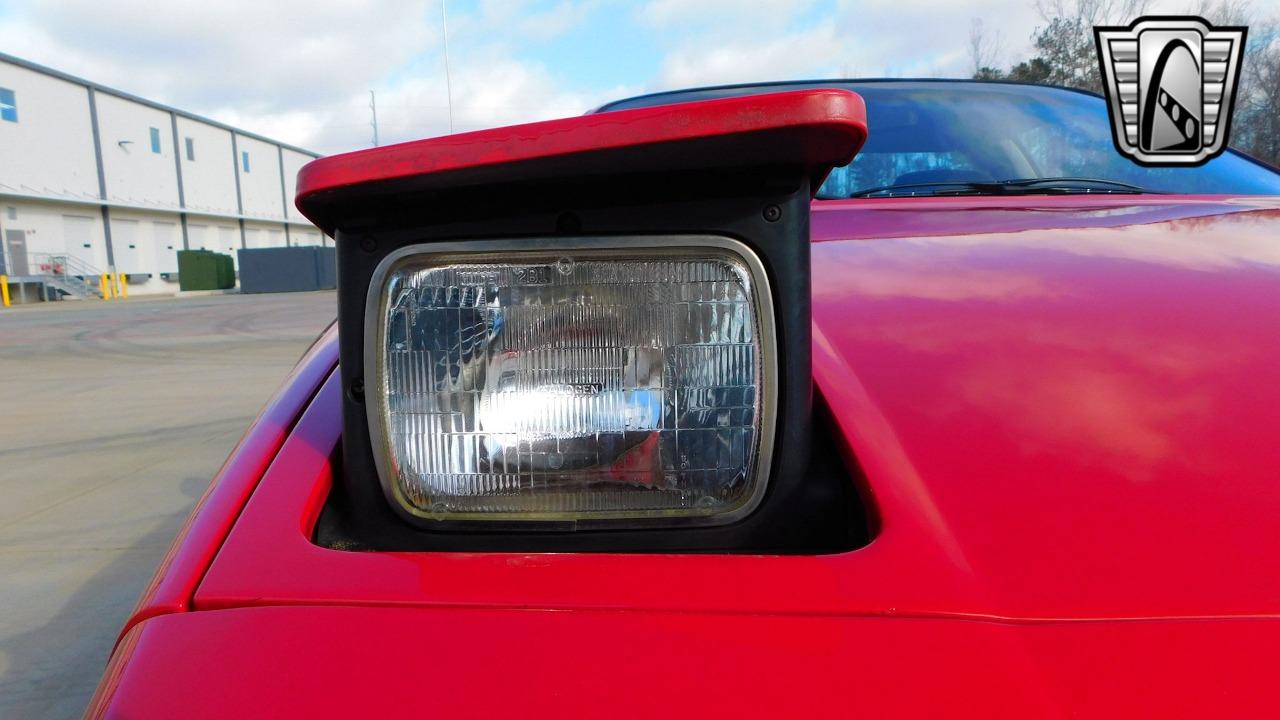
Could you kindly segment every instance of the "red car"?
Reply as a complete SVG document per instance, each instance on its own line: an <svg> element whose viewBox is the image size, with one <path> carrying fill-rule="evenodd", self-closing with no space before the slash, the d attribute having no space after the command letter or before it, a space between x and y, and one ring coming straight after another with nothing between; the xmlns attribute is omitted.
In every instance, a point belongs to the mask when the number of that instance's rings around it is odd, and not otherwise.
<svg viewBox="0 0 1280 720"><path fill-rule="evenodd" d="M1198 168L1139 168L1114 151L1101 98L1055 88L945 81L868 81L717 88L634 98L581 117L390 146L317 160L301 171L297 206L337 241L339 321L315 343L225 464L127 622L87 716L98 718L609 717L1271 717L1280 708L1280 201L1280 175L1232 151Z"/></svg>

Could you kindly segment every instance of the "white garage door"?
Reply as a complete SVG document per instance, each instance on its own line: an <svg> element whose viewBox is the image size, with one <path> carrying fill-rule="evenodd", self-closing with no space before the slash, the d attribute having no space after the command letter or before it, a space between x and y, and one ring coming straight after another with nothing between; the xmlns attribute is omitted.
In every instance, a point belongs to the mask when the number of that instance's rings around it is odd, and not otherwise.
<svg viewBox="0 0 1280 720"><path fill-rule="evenodd" d="M151 265L154 254L150 249L151 237L140 238L139 221L130 219L114 218L111 220L112 232L112 244L115 267L118 272L129 274L148 274L152 272Z"/></svg>
<svg viewBox="0 0 1280 720"><path fill-rule="evenodd" d="M233 265L238 268L238 258L236 250L240 248L240 240L239 229L236 227L219 225L217 229L218 233L218 239L217 246L212 249L219 253L228 254L233 258Z"/></svg>
<svg viewBox="0 0 1280 720"><path fill-rule="evenodd" d="M321 244L321 237L319 233L315 231L299 230L295 230L291 233L294 245L303 246L316 246Z"/></svg>
<svg viewBox="0 0 1280 720"><path fill-rule="evenodd" d="M195 250L212 250L209 229L207 225L188 223L188 240L190 249Z"/></svg>
<svg viewBox="0 0 1280 720"><path fill-rule="evenodd" d="M163 274L177 272L177 251L181 249L179 227L177 223L160 221L152 221L151 226L155 272Z"/></svg>
<svg viewBox="0 0 1280 720"><path fill-rule="evenodd" d="M79 262L96 270L101 273L106 266L105 247L96 248L93 241L96 221L92 216L62 215L62 221L65 252Z"/></svg>

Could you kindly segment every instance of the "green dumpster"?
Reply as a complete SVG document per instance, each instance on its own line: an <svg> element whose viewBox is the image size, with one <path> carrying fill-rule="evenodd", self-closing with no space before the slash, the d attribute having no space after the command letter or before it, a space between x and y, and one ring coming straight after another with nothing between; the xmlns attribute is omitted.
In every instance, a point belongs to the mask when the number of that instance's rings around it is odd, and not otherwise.
<svg viewBox="0 0 1280 720"><path fill-rule="evenodd" d="M199 290L215 290L232 288L236 284L232 256L205 250L183 250L177 252L180 291Z"/></svg>

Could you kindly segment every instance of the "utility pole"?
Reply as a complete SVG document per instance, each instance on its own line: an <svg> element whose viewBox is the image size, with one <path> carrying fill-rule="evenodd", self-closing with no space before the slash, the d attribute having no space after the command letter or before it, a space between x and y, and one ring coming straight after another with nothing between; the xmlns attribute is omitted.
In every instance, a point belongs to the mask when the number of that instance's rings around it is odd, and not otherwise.
<svg viewBox="0 0 1280 720"><path fill-rule="evenodd" d="M453 135L454 129L454 124L452 104L451 78L449 60L446 0L441 0L442 31L447 97L447 101L449 125L449 133Z"/></svg>
<svg viewBox="0 0 1280 720"><path fill-rule="evenodd" d="M379 146L378 125L376 110L376 97L374 91L370 89L370 107L372 116L371 123L373 134L372 144L375 147Z"/></svg>

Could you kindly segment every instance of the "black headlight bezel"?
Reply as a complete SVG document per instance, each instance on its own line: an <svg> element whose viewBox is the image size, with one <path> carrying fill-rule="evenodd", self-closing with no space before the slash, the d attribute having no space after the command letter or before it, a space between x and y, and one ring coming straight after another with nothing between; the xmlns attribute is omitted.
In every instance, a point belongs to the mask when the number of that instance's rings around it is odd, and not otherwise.
<svg viewBox="0 0 1280 720"><path fill-rule="evenodd" d="M797 513L788 500L804 496L812 396L808 225L809 187L805 179L793 175L790 187L781 188L776 173L736 173L732 177L709 178L699 172L658 185L613 179L609 194L597 183L569 187L563 185L436 200L436 223L413 222L415 214L404 213L402 223L383 213L369 228L340 227L336 233L339 274L339 336L363 340L340 343L340 367L345 387L342 490L350 506L349 520L378 546L440 550L468 550L483 547L522 551L582 549L642 552L653 548L676 549L749 546L781 525L807 522L812 512ZM536 242L544 238L589 247L590 238L692 236L725 236L745 245L759 258L769 284L777 349L776 416L768 485L752 512L730 524L710 526L603 529L569 523L487 523L483 528L407 522L388 502L377 473L364 394L367 293L384 258L406 247L434 243ZM699 198L710 186L727 190L727 197ZM577 198L577 203L566 208L545 195ZM643 201L619 205L616 196ZM344 288L359 288L362 292L346 294ZM536 204L556 210L530 209Z"/></svg>

